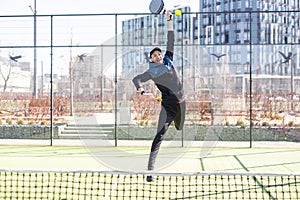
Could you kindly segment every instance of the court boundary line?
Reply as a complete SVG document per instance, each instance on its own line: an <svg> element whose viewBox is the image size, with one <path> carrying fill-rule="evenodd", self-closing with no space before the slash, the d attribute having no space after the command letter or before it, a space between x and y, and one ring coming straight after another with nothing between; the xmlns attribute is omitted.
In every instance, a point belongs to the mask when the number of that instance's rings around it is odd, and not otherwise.
<svg viewBox="0 0 300 200"><path fill-rule="evenodd" d="M275 196L274 198L270 191L268 191L264 185L254 176L251 176L253 180L257 183L260 188L262 188L263 192L264 190L272 200L276 200ZM234 155L233 156L242 167L245 171L249 172L249 170L238 157L239 156Z"/></svg>

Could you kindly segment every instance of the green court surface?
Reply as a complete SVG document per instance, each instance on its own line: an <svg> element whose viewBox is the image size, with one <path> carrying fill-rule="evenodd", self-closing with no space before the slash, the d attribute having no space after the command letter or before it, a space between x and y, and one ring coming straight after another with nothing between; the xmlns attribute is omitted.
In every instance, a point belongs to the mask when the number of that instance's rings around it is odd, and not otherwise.
<svg viewBox="0 0 300 200"><path fill-rule="evenodd" d="M153 199L260 199L300 199L300 149L298 143L255 143L253 148L247 147L247 143L218 143L194 144L187 147L182 147L174 145L163 145L160 150L157 162L158 169L153 173L156 177L155 181L150 183L146 182L146 177L150 173L145 171L149 152L149 142L142 143L136 142L137 146L129 146L130 141L118 147L110 146L97 146L75 145L75 141L52 146L36 143L32 145L25 144L24 141L19 141L17 145L12 145L12 141L1 141L0 152L0 199L102 199L126 199L130 200Z"/></svg>
<svg viewBox="0 0 300 200"><path fill-rule="evenodd" d="M270 145L266 144L261 147L241 147L241 145L222 147L217 145L206 147L197 146L183 147L162 146L157 159L157 171L169 173L204 172L251 172L300 173L300 148L297 143L293 143L284 145L273 143ZM107 170L138 171L142 171L146 169L149 152L149 146L124 146L116 147L112 146L106 147L96 147L61 145L57 146L41 145L3 145L3 141L0 150L0 169L15 170L94 170L98 171Z"/></svg>

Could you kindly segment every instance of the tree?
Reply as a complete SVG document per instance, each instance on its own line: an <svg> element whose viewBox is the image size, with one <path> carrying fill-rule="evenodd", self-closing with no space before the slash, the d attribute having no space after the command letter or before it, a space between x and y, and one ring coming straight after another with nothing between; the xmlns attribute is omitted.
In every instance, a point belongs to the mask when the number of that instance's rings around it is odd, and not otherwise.
<svg viewBox="0 0 300 200"><path fill-rule="evenodd" d="M12 69L14 65L14 62L18 62L18 58L19 59L23 57L21 55L13 56L11 55L9 56L10 60L5 61L0 64L0 73L4 81L3 92L5 92L7 88L7 84L12 72Z"/></svg>
<svg viewBox="0 0 300 200"><path fill-rule="evenodd" d="M3 92L5 92L7 88L7 84L9 79L10 78L13 66L13 65L12 61L5 61L7 62L2 62L0 65L0 71L1 77L2 77L4 81Z"/></svg>

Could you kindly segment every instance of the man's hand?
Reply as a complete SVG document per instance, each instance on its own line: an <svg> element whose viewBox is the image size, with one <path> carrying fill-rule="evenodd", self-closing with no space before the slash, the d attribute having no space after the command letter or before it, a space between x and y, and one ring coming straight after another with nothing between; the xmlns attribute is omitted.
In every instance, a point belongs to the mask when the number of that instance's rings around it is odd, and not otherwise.
<svg viewBox="0 0 300 200"><path fill-rule="evenodd" d="M172 13L169 11L167 11L166 14L167 21L172 21Z"/></svg>
<svg viewBox="0 0 300 200"><path fill-rule="evenodd" d="M169 11L166 12L166 16L167 22L168 30L173 30L172 15L173 14Z"/></svg>
<svg viewBox="0 0 300 200"><path fill-rule="evenodd" d="M137 92L141 94L142 96L145 92L144 89L141 87L137 89Z"/></svg>

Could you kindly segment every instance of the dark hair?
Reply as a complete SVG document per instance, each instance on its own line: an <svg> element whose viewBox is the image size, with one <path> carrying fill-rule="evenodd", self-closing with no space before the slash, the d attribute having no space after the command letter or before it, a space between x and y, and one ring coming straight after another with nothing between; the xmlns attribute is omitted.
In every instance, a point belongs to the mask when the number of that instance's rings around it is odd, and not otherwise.
<svg viewBox="0 0 300 200"><path fill-rule="evenodd" d="M150 51L150 59L152 55L155 51L157 51L161 52L161 49L157 47L156 47Z"/></svg>

